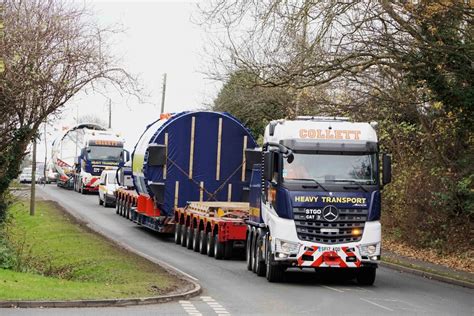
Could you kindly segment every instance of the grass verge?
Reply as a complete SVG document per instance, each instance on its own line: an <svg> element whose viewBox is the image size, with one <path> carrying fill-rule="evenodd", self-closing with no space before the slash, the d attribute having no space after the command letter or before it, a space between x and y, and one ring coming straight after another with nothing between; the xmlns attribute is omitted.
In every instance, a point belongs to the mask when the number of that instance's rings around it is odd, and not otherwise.
<svg viewBox="0 0 474 316"><path fill-rule="evenodd" d="M14 254L12 269L0 269L0 300L64 300L150 297L169 293L183 287L185 283L155 264L125 250L91 231L86 227L69 216L55 203L50 201L38 201L36 216L30 216L28 204L20 202L14 204L9 211L10 219L3 232L9 242Z"/></svg>

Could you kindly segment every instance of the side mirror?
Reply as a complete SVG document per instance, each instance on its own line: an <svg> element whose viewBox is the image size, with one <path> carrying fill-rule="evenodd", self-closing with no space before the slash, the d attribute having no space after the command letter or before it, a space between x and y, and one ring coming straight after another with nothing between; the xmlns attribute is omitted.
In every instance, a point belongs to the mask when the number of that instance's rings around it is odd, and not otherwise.
<svg viewBox="0 0 474 316"><path fill-rule="evenodd" d="M387 154L383 154L383 174L382 181L383 185L385 185L391 182L391 156Z"/></svg>
<svg viewBox="0 0 474 316"><path fill-rule="evenodd" d="M130 155L129 151L128 151L124 149L123 148L122 155L122 161L125 163L129 161L130 161Z"/></svg>
<svg viewBox="0 0 474 316"><path fill-rule="evenodd" d="M265 180L270 181L272 180L273 174L273 152L269 151L265 152L264 153L264 170L263 175Z"/></svg>

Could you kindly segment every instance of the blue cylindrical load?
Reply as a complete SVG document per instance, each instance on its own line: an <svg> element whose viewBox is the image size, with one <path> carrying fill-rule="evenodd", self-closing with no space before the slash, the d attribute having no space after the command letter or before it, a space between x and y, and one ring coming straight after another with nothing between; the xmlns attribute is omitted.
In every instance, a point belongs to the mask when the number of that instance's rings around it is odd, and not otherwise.
<svg viewBox="0 0 474 316"><path fill-rule="evenodd" d="M135 188L139 194L145 194L154 198L156 206L160 208L163 215L171 215L175 206L184 207L188 201L242 201L247 199L248 185L250 178L251 166L246 165L245 156L245 149L254 149L257 145L249 130L239 121L228 113L210 112L183 112L172 115L168 118L158 120L148 126L135 147L132 157L133 177Z"/></svg>

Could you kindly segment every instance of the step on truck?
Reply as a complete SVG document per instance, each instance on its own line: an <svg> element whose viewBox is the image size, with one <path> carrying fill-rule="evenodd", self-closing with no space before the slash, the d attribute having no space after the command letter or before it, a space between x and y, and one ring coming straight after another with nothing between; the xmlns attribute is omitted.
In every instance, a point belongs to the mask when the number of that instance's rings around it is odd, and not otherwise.
<svg viewBox="0 0 474 316"><path fill-rule="evenodd" d="M228 245L227 256L231 253L233 246L244 248L246 226L244 221L248 216L248 202L246 208L236 202L248 201L251 166L246 163L246 149L254 149L257 145L249 130L230 114L226 113L199 111L191 111L164 115L147 127L134 148L131 167L133 185L124 186L117 190L116 209L117 213L149 229L162 233L182 232L183 236L179 240L184 242L187 247L193 248L194 234L199 235L210 232L213 238L218 235L218 245L223 244ZM213 203L223 203L220 208L225 214L216 210ZM188 202L200 203L200 211L196 210L196 205ZM130 173L129 169L123 167L122 174ZM240 218L231 217L238 213Z"/></svg>
<svg viewBox="0 0 474 316"><path fill-rule="evenodd" d="M284 120L272 121L265 129L261 168L255 168L250 186L250 213L247 230L247 268L260 276L265 276L271 283L283 280L285 270L289 268L312 269L352 269L359 283L365 285L373 284L381 253L381 198L380 189L391 181L391 159L389 155L380 155L375 123L354 123L344 118L310 117L300 117L294 121ZM383 169L382 181L379 176L379 157L382 161Z"/></svg>

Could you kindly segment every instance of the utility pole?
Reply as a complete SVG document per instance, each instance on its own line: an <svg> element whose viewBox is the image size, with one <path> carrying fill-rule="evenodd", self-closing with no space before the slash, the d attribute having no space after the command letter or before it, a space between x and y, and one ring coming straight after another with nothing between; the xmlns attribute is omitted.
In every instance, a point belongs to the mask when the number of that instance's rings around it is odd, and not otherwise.
<svg viewBox="0 0 474 316"><path fill-rule="evenodd" d="M161 114L165 113L164 112L165 101L166 89L166 83L167 75L168 74L164 73L163 78L162 92L161 109Z"/></svg>
<svg viewBox="0 0 474 316"><path fill-rule="evenodd" d="M36 170L36 134L35 137L33 141L32 166L31 182L30 199L30 215L33 216L35 215L35 198Z"/></svg>
<svg viewBox="0 0 474 316"><path fill-rule="evenodd" d="M111 129L112 119L112 109L111 100L109 97L109 117L108 128Z"/></svg>
<svg viewBox="0 0 474 316"><path fill-rule="evenodd" d="M44 172L44 183L46 183L47 179L47 144L47 134L46 136L47 130L47 122L45 119L44 128L44 135L45 149L44 166L43 170Z"/></svg>

